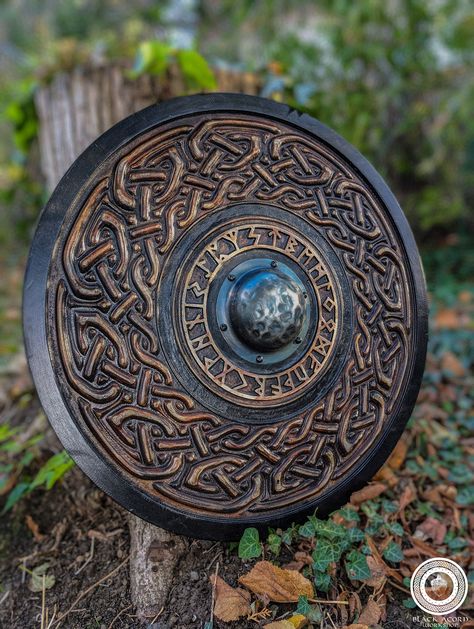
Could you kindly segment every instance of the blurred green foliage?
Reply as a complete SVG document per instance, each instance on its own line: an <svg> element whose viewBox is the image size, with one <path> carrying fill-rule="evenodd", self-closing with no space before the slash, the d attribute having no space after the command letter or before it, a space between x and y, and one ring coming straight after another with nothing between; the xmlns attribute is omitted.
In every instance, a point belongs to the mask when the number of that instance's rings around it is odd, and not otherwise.
<svg viewBox="0 0 474 629"><path fill-rule="evenodd" d="M445 0L433 3L422 0L397 0L392 2L337 0L321 0L317 4L320 14L321 33L309 43L292 34L278 38L269 45L268 77L265 92L308 112L335 129L372 161L393 187L413 225L420 232L441 225L453 226L455 220L467 215L473 201L474 125L472 106L474 99L474 77L472 63L474 59L474 5L468 2Z"/></svg>
<svg viewBox="0 0 474 629"><path fill-rule="evenodd" d="M474 99L474 4L469 0L394 0L390 2L375 0L260 0L222 1L203 4L208 7L208 28L203 27L202 40L205 53L224 57L231 61L240 60L267 76L263 94L305 110L333 128L357 147L389 181L419 237L446 228L459 228L458 220L467 218L472 227L471 207L474 200L474 119L472 115L472 103ZM220 24L219 37L212 36L212 24Z"/></svg>
<svg viewBox="0 0 474 629"><path fill-rule="evenodd" d="M418 235L431 233L433 229L453 229L473 225L469 210L474 200L474 119L471 112L474 95L474 8L470 0L394 0L388 3L377 0L196 0L198 23L196 46L211 65L225 63L257 72L263 77L263 95L284 101L310 113L339 132L371 160L393 188ZM135 60L130 77L146 72L161 74L171 62L179 65L189 90L214 89L215 81L208 64L194 49L180 49L169 43L165 11L178 0L125 2L121 0L49 0L4 0L0 5L0 204L6 209L0 213L0 244L6 246L14 238L25 242L33 220L45 199L41 188L35 142L37 123L33 97L36 86L59 72L87 62L103 62L113 58Z"/></svg>

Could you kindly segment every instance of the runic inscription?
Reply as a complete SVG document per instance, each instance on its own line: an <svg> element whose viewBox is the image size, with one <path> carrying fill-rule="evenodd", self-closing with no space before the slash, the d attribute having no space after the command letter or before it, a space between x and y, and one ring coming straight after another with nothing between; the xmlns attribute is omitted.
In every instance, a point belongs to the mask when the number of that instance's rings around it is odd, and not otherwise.
<svg viewBox="0 0 474 629"><path fill-rule="evenodd" d="M268 225L257 222L244 223L229 230L224 230L202 249L191 253L194 263L186 278L182 299L181 314L187 344L197 367L202 369L206 375L224 389L236 396L251 399L280 401L310 385L330 358L333 349L339 318L333 276L319 251L302 236L296 234L291 228L275 223L270 231ZM281 253L293 260L307 275L317 299L319 316L318 327L312 343L305 355L295 365L270 375L259 375L241 368L234 364L220 351L209 328L208 310L214 306L208 300L209 287L222 265L242 253L255 250Z"/></svg>

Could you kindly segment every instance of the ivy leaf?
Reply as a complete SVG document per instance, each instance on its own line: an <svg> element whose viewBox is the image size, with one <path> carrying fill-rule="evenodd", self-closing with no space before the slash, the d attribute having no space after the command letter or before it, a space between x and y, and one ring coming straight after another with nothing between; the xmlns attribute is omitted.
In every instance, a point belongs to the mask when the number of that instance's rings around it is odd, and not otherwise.
<svg viewBox="0 0 474 629"><path fill-rule="evenodd" d="M325 572L327 568L330 564L339 560L343 550L341 542L320 538L317 541L315 549L312 554L315 570L322 572Z"/></svg>
<svg viewBox="0 0 474 629"><path fill-rule="evenodd" d="M202 88L211 90L217 87L216 79L206 60L197 52L193 50L181 50L177 52L177 61L186 80L193 85L196 85Z"/></svg>
<svg viewBox="0 0 474 629"><path fill-rule="evenodd" d="M249 527L251 528L246 528L239 543L238 552L239 558L244 560L259 557L261 554L262 550L259 537L259 533L257 529L253 527Z"/></svg>
<svg viewBox="0 0 474 629"><path fill-rule="evenodd" d="M282 540L280 536L274 533L270 533L268 536L267 541L268 547L270 551L271 552L275 555L278 556L280 552Z"/></svg>
<svg viewBox="0 0 474 629"><path fill-rule="evenodd" d="M332 540L338 539L342 539L346 538L347 534L347 530L342 526L335 523L331 520L320 520L316 517L310 519L313 523L316 535Z"/></svg>
<svg viewBox="0 0 474 629"><path fill-rule="evenodd" d="M470 486L464 487L458 491L456 499L456 503L462 506L469 506L474 505L474 485Z"/></svg>
<svg viewBox="0 0 474 629"><path fill-rule="evenodd" d="M388 544L383 553L384 558L392 563L398 563L403 560L404 556L400 545L393 541Z"/></svg>
<svg viewBox="0 0 474 629"><path fill-rule="evenodd" d="M295 536L297 532L297 528L294 524L291 526L282 533L282 542L286 544L287 545L291 545L292 541Z"/></svg>
<svg viewBox="0 0 474 629"><path fill-rule="evenodd" d="M319 606L310 604L306 595L300 595L298 599L298 604L296 610L296 614L300 614L304 616L311 622L320 622L322 619L322 615Z"/></svg>
<svg viewBox="0 0 474 629"><path fill-rule="evenodd" d="M315 586L317 590L327 593L329 589L331 581L330 575L324 572L316 571L315 573L314 580Z"/></svg>
<svg viewBox="0 0 474 629"><path fill-rule="evenodd" d="M299 535L306 538L313 537L315 534L315 528L313 523L309 520L299 527Z"/></svg>
<svg viewBox="0 0 474 629"><path fill-rule="evenodd" d="M387 527L390 532L395 535L401 537L403 536L404 532L403 526L399 523L397 522L387 523Z"/></svg>
<svg viewBox="0 0 474 629"><path fill-rule="evenodd" d="M337 511L338 514L348 522L358 522L360 521L360 517L358 513L352 508L348 506L345 506Z"/></svg>
<svg viewBox="0 0 474 629"><path fill-rule="evenodd" d="M353 549L346 557L346 562L345 566L348 577L352 580L364 580L370 578L371 574L366 558L363 554Z"/></svg>
<svg viewBox="0 0 474 629"><path fill-rule="evenodd" d="M347 530L347 537L349 542L351 543L355 543L363 541L365 538L365 533L357 527L353 527Z"/></svg>

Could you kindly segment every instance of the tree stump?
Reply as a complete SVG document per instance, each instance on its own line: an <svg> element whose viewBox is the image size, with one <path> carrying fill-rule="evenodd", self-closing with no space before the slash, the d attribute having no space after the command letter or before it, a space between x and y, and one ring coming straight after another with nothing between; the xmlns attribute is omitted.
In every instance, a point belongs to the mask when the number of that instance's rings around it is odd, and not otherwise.
<svg viewBox="0 0 474 629"><path fill-rule="evenodd" d="M144 75L136 79L127 78L124 64L77 67L73 72L59 74L48 84L39 89L36 96L36 105L39 121L39 144L42 170L48 191L52 191L78 155L100 135L123 118L149 105L186 93L186 88L179 70L173 66L161 77ZM176 565L187 548L187 542L181 537L152 525L130 514L129 523L131 542L130 565L131 596L139 617L155 617L166 603ZM215 73L219 91L257 94L259 90L258 79L252 74L216 69Z"/></svg>

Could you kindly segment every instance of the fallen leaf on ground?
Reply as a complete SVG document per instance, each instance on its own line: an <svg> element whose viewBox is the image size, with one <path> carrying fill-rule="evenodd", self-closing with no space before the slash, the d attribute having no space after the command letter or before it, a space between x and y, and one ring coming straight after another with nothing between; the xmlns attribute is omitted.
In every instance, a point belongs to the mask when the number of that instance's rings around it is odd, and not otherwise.
<svg viewBox="0 0 474 629"><path fill-rule="evenodd" d="M412 502L416 499L417 495L416 489L412 481L410 481L403 491L400 497L399 502L399 508L400 518L402 522L406 528L407 524L404 512L405 508Z"/></svg>
<svg viewBox="0 0 474 629"><path fill-rule="evenodd" d="M31 580L29 584L29 589L33 592L42 592L43 590L47 590L53 587L55 583L55 577L51 574L46 574L49 567L49 563L46 562L34 568L31 572Z"/></svg>
<svg viewBox="0 0 474 629"><path fill-rule="evenodd" d="M279 621L275 621L265 625L265 629L295 629L294 625L288 620L281 620Z"/></svg>
<svg viewBox="0 0 474 629"><path fill-rule="evenodd" d="M371 574L371 578L365 581L366 585L378 590L382 587L386 580L385 568L383 564L376 559L376 558L372 556L368 556L367 561Z"/></svg>
<svg viewBox="0 0 474 629"><path fill-rule="evenodd" d="M350 500L351 504L358 505L368 500L373 499L377 497L383 493L387 488L386 484L380 483L373 483L352 494Z"/></svg>
<svg viewBox="0 0 474 629"><path fill-rule="evenodd" d="M457 357L453 353L448 351L444 353L441 359L441 367L443 370L451 373L455 376L461 377L465 375L466 371L463 365Z"/></svg>
<svg viewBox="0 0 474 629"><path fill-rule="evenodd" d="M461 325L460 317L457 311L454 309L444 308L446 309L440 309L437 313L434 320L437 328L455 329L459 329Z"/></svg>
<svg viewBox="0 0 474 629"><path fill-rule="evenodd" d="M31 515L27 515L25 519L26 520L26 524L28 528L31 532L36 542L40 543L41 542L45 539L45 535L40 533L39 528L39 526L32 517Z"/></svg>
<svg viewBox="0 0 474 629"><path fill-rule="evenodd" d="M356 623L344 627L343 629L369 629L369 626L367 625Z"/></svg>
<svg viewBox="0 0 474 629"><path fill-rule="evenodd" d="M210 577L211 584L215 587L215 594L214 615L220 620L227 622L235 621L242 616L247 616L251 612L250 603L250 594L241 588L234 588L229 585L221 578L217 574Z"/></svg>
<svg viewBox="0 0 474 629"><path fill-rule="evenodd" d="M369 597L367 603L363 609L359 618L360 624L365 624L370 626L378 624L382 616L383 610L384 612L383 606L379 605L372 597Z"/></svg>
<svg viewBox="0 0 474 629"><path fill-rule="evenodd" d="M387 464L391 469L396 470L401 469L406 457L410 443L410 442L407 436L403 435L398 442L387 462Z"/></svg>
<svg viewBox="0 0 474 629"><path fill-rule="evenodd" d="M280 568L267 561L259 561L248 574L239 578L239 582L254 593L267 596L271 601L278 602L297 602L299 597L303 595L313 599L314 593L312 583L297 571Z"/></svg>
<svg viewBox="0 0 474 629"><path fill-rule="evenodd" d="M424 541L430 538L436 545L440 545L443 543L447 530L446 524L432 517L428 517L423 523L418 526L413 536Z"/></svg>

